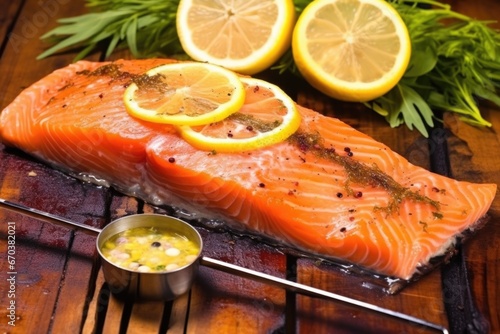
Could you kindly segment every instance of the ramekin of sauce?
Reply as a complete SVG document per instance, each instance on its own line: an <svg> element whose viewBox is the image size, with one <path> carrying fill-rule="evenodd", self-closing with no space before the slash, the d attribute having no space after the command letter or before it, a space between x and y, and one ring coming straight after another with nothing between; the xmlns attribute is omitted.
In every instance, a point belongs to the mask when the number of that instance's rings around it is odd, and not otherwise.
<svg viewBox="0 0 500 334"><path fill-rule="evenodd" d="M195 228L183 221L173 217L157 214L137 214L123 217L112 222L103 229L96 240L97 248L102 260L102 267L105 279L112 293L118 297L153 300L172 300L187 292L190 288L198 270L203 245L201 237Z"/></svg>

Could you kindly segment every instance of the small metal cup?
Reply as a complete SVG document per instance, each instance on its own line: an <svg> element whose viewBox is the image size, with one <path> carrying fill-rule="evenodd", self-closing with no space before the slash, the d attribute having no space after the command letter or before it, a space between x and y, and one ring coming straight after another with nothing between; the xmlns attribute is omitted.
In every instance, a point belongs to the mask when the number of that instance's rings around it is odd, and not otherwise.
<svg viewBox="0 0 500 334"><path fill-rule="evenodd" d="M150 300L172 300L188 291L192 284L199 267L203 244L201 236L192 226L181 220L169 216L157 214L136 214L117 219L106 226L99 234L96 241L97 249L102 260L102 267L105 279L112 293L117 297ZM104 242L113 236L123 231L138 227L159 227L168 229L174 232L185 236L196 243L199 247L200 251L195 261L189 264L171 271L163 272L139 272L119 267L106 259L103 255L101 251Z"/></svg>

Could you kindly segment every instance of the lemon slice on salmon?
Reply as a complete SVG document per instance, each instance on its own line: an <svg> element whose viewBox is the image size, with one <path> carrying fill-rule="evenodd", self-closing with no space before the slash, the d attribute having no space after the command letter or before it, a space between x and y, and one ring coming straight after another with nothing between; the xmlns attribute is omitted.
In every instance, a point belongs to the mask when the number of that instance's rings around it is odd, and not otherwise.
<svg viewBox="0 0 500 334"><path fill-rule="evenodd" d="M126 89L124 95L124 103L127 111L133 116L151 122L178 125L200 125L220 121L241 108L245 99L245 90L239 78L235 73L216 65L201 63L181 62L163 65L154 68L139 76L133 78L133 82Z"/></svg>
<svg viewBox="0 0 500 334"><path fill-rule="evenodd" d="M249 0L241 1L221 0L217 1L209 0L181 0L179 4L176 19L177 33L184 51L193 59L220 65L240 73L251 75L266 69L279 59L290 46L292 32L295 21L295 8L292 0Z"/></svg>
<svg viewBox="0 0 500 334"><path fill-rule="evenodd" d="M395 86L404 74L409 63L411 52L411 44L407 27L398 13L390 4L382 0L317 0L310 3L301 14L294 29L292 41L292 51L295 62L299 70L310 84L327 95L341 100L357 102L365 102L382 96Z"/></svg>
<svg viewBox="0 0 500 334"><path fill-rule="evenodd" d="M180 126L181 136L188 142L198 149L219 152L238 152L256 149L282 142L294 133L300 126L301 118L295 103L285 92L278 87L268 82L253 78L240 78L246 89L245 103L240 110L222 121L200 126Z"/></svg>

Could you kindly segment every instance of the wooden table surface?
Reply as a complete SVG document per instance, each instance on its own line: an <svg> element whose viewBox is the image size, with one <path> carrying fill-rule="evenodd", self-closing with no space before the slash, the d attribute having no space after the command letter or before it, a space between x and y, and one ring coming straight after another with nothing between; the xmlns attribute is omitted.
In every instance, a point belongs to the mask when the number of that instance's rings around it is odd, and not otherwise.
<svg viewBox="0 0 500 334"><path fill-rule="evenodd" d="M432 333L426 328L335 302L289 293L281 289L203 267L190 293L172 302L121 302L111 296L103 278L95 250L95 237L5 210L0 208L0 333L235 333ZM497 195L489 213L490 221L462 249L450 264L436 270L394 295L388 295L362 277L347 272L336 266L300 257L250 238L238 236L222 231L199 228L205 243L205 255L292 280L410 315L450 328L451 332L466 332L463 328L476 328L478 332L500 333L500 199ZM482 114L493 124L493 128L475 128L463 123L454 115L444 114L444 128L436 130L428 140L405 126L392 130L382 118L358 105L338 103L313 90L302 82L280 82L283 78L270 75L270 79L283 86L298 103L342 120L389 146L415 164L443 173L443 151L449 160L449 171L455 179L500 184L500 108L487 104L481 105ZM139 212L157 212L157 208L112 190L80 182L33 159L19 151L0 145L0 197L58 215L74 221L100 227L118 217ZM69 65L76 53L70 52L38 61L34 58L48 46L38 39L45 32L56 26L56 19L85 13L83 1L49 0L4 1L0 16L1 59L0 74L0 111L25 88L55 69ZM471 1L449 1L456 10L484 20L498 18L500 2L493 0ZM15 229L15 255L7 257L8 236ZM102 54L93 53L88 59L99 60ZM129 56L122 53L113 58Z"/></svg>

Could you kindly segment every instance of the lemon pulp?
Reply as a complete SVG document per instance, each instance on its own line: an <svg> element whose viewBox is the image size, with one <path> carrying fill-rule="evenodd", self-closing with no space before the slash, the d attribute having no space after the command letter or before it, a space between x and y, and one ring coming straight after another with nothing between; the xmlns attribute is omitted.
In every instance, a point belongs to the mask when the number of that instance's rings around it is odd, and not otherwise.
<svg viewBox="0 0 500 334"><path fill-rule="evenodd" d="M209 0L181 0L178 7L176 22L178 37L185 52L192 58L199 61L205 61L223 66L243 74L255 74L269 67L289 48L295 19L295 12L293 0L258 0L236 1L221 0L217 1Z"/></svg>
<svg viewBox="0 0 500 334"><path fill-rule="evenodd" d="M409 62L411 51L410 39L406 26L395 9L384 0L316 0L306 7L298 20L293 33L292 49L295 62L299 70L310 84L327 95L341 100L363 102L382 96L395 86L404 74Z"/></svg>

